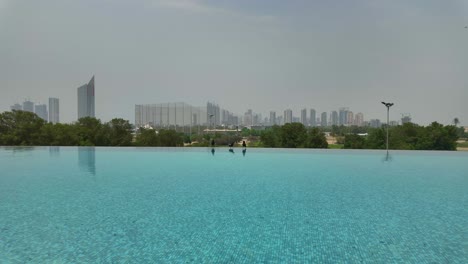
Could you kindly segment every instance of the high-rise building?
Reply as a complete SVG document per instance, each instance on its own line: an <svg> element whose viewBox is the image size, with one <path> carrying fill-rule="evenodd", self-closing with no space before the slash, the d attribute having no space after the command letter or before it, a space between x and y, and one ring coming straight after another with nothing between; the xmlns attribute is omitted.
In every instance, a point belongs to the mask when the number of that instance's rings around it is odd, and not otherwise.
<svg viewBox="0 0 468 264"><path fill-rule="evenodd" d="M371 119L370 122L370 126L374 128L380 128L381 126L381 121L378 119Z"/></svg>
<svg viewBox="0 0 468 264"><path fill-rule="evenodd" d="M347 123L347 115L348 109L346 108L340 108L339 111L339 125L346 125Z"/></svg>
<svg viewBox="0 0 468 264"><path fill-rule="evenodd" d="M280 126L284 125L284 120L283 116L278 116L276 119L276 124L278 125L282 125Z"/></svg>
<svg viewBox="0 0 468 264"><path fill-rule="evenodd" d="M57 98L49 98L49 122L55 124L60 122L59 117L59 99Z"/></svg>
<svg viewBox="0 0 468 264"><path fill-rule="evenodd" d="M17 103L15 104L10 107L12 111L13 110L22 110L22 106L19 104Z"/></svg>
<svg viewBox="0 0 468 264"><path fill-rule="evenodd" d="M246 126L252 126L253 124L253 113L252 109L248 109L248 111L244 114L243 125Z"/></svg>
<svg viewBox="0 0 468 264"><path fill-rule="evenodd" d="M350 126L354 124L354 115L352 111L348 111L347 114L347 125Z"/></svg>
<svg viewBox="0 0 468 264"><path fill-rule="evenodd" d="M276 112L274 111L270 111L270 117L269 121L270 125L275 125L277 124L276 119Z"/></svg>
<svg viewBox="0 0 468 264"><path fill-rule="evenodd" d="M310 126L315 127L317 123L316 122L316 113L315 109L310 109Z"/></svg>
<svg viewBox="0 0 468 264"><path fill-rule="evenodd" d="M331 116L331 124L334 125L338 125L338 115L337 111L332 111Z"/></svg>
<svg viewBox="0 0 468 264"><path fill-rule="evenodd" d="M83 85L77 89L78 101L78 119L85 117L95 117L95 77L93 76L91 80L90 80L88 84Z"/></svg>
<svg viewBox="0 0 468 264"><path fill-rule="evenodd" d="M326 112L322 112L321 117L321 125L322 127L326 127L327 125L327 114Z"/></svg>
<svg viewBox="0 0 468 264"><path fill-rule="evenodd" d="M284 124L291 123L293 122L293 117L292 110L290 109L286 109L284 112Z"/></svg>
<svg viewBox="0 0 468 264"><path fill-rule="evenodd" d="M305 126L309 125L308 124L307 119L307 109L305 108L301 110L301 117L300 122Z"/></svg>
<svg viewBox="0 0 468 264"><path fill-rule="evenodd" d="M28 100L24 102L23 101L23 105L22 110L25 111L34 113L34 103Z"/></svg>
<svg viewBox="0 0 468 264"><path fill-rule="evenodd" d="M261 125L262 116L261 114L257 114L257 113L253 115L253 125L257 126L260 125Z"/></svg>
<svg viewBox="0 0 468 264"><path fill-rule="evenodd" d="M221 124L220 123L221 118L220 113L221 113L219 105L215 104L216 103L207 102L207 120L209 120L211 125L215 127Z"/></svg>
<svg viewBox="0 0 468 264"><path fill-rule="evenodd" d="M411 118L410 114L407 113L402 115L401 122L402 124L409 123L411 122Z"/></svg>
<svg viewBox="0 0 468 264"><path fill-rule="evenodd" d="M48 121L48 117L47 106L46 104L40 104L35 106L35 111L36 115L47 122Z"/></svg>
<svg viewBox="0 0 468 264"><path fill-rule="evenodd" d="M354 124L357 126L363 126L364 124L364 118L363 113L357 113L355 116L355 120Z"/></svg>

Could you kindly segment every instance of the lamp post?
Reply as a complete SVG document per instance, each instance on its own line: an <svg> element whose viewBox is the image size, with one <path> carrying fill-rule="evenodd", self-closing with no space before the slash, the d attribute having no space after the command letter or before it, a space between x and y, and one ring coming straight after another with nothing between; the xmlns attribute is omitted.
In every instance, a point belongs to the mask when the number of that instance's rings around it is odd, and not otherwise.
<svg viewBox="0 0 468 264"><path fill-rule="evenodd" d="M387 154L388 156L389 142L389 111L390 107L394 105L393 103L390 103L380 102L387 107L387 128L386 145Z"/></svg>
<svg viewBox="0 0 468 264"><path fill-rule="evenodd" d="M211 114L209 115L210 119L210 125L212 128L213 131L213 126L212 117L215 115Z"/></svg>

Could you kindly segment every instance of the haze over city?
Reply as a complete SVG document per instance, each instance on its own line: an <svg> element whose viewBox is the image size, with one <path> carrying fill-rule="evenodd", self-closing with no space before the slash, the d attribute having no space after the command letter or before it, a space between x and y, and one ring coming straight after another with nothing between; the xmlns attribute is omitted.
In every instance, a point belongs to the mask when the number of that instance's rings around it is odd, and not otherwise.
<svg viewBox="0 0 468 264"><path fill-rule="evenodd" d="M60 98L60 122L71 122L77 120L77 88L85 84L95 74L96 116L106 121L114 117L121 117L134 122L136 104L175 102L185 102L194 105L203 105L210 100L240 115L251 109L266 116L270 110L281 112L290 107L298 117L302 108L315 108L318 113L336 110L341 107L364 113L367 119L376 118L385 120L386 110L380 101L394 102L391 119L398 120L402 113L410 113L414 122L425 125L433 121L449 124L457 116L463 125L468 125L468 27L468 2L463 0L443 1L316 1L211 1L182 0L92 1L22 1L0 0L0 112L8 111L13 103L21 103L26 99L39 103L47 103L49 97Z"/></svg>

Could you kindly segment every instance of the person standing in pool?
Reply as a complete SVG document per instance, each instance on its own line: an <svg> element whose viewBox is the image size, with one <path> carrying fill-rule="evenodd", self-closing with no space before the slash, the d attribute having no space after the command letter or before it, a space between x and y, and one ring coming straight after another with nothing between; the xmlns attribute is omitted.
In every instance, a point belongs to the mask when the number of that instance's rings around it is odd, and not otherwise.
<svg viewBox="0 0 468 264"><path fill-rule="evenodd" d="M212 147L211 152L214 157L215 151L215 147L214 149L215 145L215 142L213 138L211 141L211 149Z"/></svg>

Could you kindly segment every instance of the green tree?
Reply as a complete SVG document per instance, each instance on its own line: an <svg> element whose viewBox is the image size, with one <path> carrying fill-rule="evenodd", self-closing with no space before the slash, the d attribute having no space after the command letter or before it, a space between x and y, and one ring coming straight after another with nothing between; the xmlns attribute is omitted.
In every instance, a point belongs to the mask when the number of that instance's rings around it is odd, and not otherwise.
<svg viewBox="0 0 468 264"><path fill-rule="evenodd" d="M455 126L444 126L434 121L431 125L424 128L424 133L421 137L422 139L420 145L419 143L417 149L426 150L456 150L456 142L458 138L457 130Z"/></svg>
<svg viewBox="0 0 468 264"><path fill-rule="evenodd" d="M0 144L5 145L21 145L26 146L37 145L41 145L40 136L40 132L43 125L44 127L45 121L40 118L35 114L30 112L13 110L13 111L0 114Z"/></svg>
<svg viewBox="0 0 468 264"><path fill-rule="evenodd" d="M263 146L266 147L276 148L281 147L280 135L281 127L274 125L272 128L262 131L260 138L261 141Z"/></svg>
<svg viewBox="0 0 468 264"><path fill-rule="evenodd" d="M57 123L52 126L53 128L53 133L54 137L53 142L49 145L56 146L75 146L79 145L79 138L77 129L75 125L71 124L65 124Z"/></svg>
<svg viewBox="0 0 468 264"><path fill-rule="evenodd" d="M386 131L382 128L372 128L374 129L370 129L368 133L367 140L366 148L371 149L385 149L386 147Z"/></svg>
<svg viewBox="0 0 468 264"><path fill-rule="evenodd" d="M151 129L148 129L140 128L138 132L136 137L135 144L138 146L159 146L160 144L159 138L155 130Z"/></svg>
<svg viewBox="0 0 468 264"><path fill-rule="evenodd" d="M311 128L313 129L310 129L307 135L307 141L305 145L306 147L311 148L328 148L328 143L326 139L325 135L320 129L316 128Z"/></svg>
<svg viewBox="0 0 468 264"><path fill-rule="evenodd" d="M364 149L366 146L366 140L364 136L362 136L355 134L346 134L345 137L344 144L344 148L347 149Z"/></svg>
<svg viewBox="0 0 468 264"><path fill-rule="evenodd" d="M133 137L132 132L132 126L129 122L128 120L125 120L121 118L116 118L111 120L108 124L110 132L109 139L111 147L112 146L131 146Z"/></svg>
<svg viewBox="0 0 468 264"><path fill-rule="evenodd" d="M167 130L163 129L159 131L158 135L160 143L160 146L169 147L183 146L183 136L182 136L175 131L173 130Z"/></svg>
<svg viewBox="0 0 468 264"><path fill-rule="evenodd" d="M389 144L389 149L395 149L410 150L415 149L419 141L422 128L415 124L411 123L406 123L400 126L390 127Z"/></svg>
<svg viewBox="0 0 468 264"><path fill-rule="evenodd" d="M75 125L78 132L78 144L81 146L108 146L110 143L110 138L109 136L110 132L110 128L108 124L103 125L100 120L92 117L85 117L79 119Z"/></svg>
<svg viewBox="0 0 468 264"><path fill-rule="evenodd" d="M282 126L280 132L280 138L281 146L287 148L297 148L304 147L307 137L307 133L306 129L303 124L299 123L289 123Z"/></svg>

